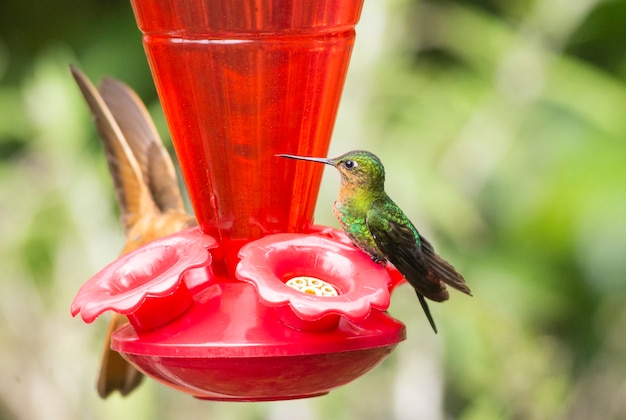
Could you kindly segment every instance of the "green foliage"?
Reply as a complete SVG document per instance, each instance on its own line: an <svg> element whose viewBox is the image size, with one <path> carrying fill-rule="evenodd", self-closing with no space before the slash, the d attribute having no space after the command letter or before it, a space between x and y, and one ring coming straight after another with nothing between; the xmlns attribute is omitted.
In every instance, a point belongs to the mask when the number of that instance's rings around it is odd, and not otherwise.
<svg viewBox="0 0 626 420"><path fill-rule="evenodd" d="M606 389L601 399L591 401L573 389L587 386L583 378L596 358L606 358L605 339L620 325L623 308L614 322L606 317L605 311L626 295L626 264L619 254L624 245L626 203L623 192L626 184L624 126L626 89L619 64L626 57L623 48L610 47L624 42L623 26L606 8L622 14L625 2L613 2L558 15L550 2L529 3L521 15L514 4L494 3L486 11L459 3L422 2L409 4L408 25L418 30L411 43L397 43L398 52L389 51L391 62L381 63L370 121L378 126L376 137L381 145L395 143L400 150L415 150L411 160L417 160L414 200L430 229L445 232L449 244L456 243L457 259L466 259L466 276L475 293L475 299L467 304L454 295L448 309L447 398L447 413L455 418L553 418L572 414L566 403L575 407L607 404L620 407L610 418L618 418L626 412L617 390ZM462 205L434 179L439 177L469 205ZM441 209L450 216L429 217ZM623 360L616 359L611 362L623 366Z"/></svg>

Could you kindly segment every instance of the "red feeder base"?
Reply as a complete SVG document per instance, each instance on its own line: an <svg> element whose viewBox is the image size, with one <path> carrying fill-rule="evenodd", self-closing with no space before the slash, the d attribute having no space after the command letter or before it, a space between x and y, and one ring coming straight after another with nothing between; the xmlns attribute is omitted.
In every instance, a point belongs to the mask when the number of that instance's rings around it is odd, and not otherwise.
<svg viewBox="0 0 626 420"><path fill-rule="evenodd" d="M183 315L156 330L138 332L130 324L118 329L113 336L112 347L147 375L169 386L202 399L230 401L262 401L292 399L319 396L353 380L382 362L405 337L405 326L383 312L372 310L371 315L361 322L353 322L342 316L336 329L322 333L300 331L286 325L277 317L274 309L261 305L253 285L217 279L217 283L193 295L194 303Z"/></svg>

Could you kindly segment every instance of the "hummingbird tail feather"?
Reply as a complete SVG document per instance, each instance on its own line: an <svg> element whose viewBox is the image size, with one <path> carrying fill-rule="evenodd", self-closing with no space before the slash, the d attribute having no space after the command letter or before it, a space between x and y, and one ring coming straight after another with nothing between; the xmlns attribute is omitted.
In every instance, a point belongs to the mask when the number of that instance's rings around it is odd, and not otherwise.
<svg viewBox="0 0 626 420"><path fill-rule="evenodd" d="M425 301L425 297L418 292L416 292L418 299L423 310L434 332L437 334L438 332L436 325L432 316L426 300Z"/></svg>
<svg viewBox="0 0 626 420"><path fill-rule="evenodd" d="M126 396L142 382L144 375L131 365L118 353L111 349L111 334L120 326L127 322L126 317L116 314L115 313L109 324L109 330L104 345L97 385L97 390L100 397L104 399L116 390L120 392L122 396Z"/></svg>

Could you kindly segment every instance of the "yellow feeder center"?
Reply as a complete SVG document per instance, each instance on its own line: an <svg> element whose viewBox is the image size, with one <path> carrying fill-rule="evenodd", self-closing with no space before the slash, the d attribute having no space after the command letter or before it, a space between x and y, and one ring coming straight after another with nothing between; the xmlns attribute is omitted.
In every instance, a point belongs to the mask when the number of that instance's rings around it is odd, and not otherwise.
<svg viewBox="0 0 626 420"><path fill-rule="evenodd" d="M334 286L322 280L316 278L305 276L298 276L300 277L295 277L289 280L285 283L288 286L305 293L320 296L337 297L338 293Z"/></svg>

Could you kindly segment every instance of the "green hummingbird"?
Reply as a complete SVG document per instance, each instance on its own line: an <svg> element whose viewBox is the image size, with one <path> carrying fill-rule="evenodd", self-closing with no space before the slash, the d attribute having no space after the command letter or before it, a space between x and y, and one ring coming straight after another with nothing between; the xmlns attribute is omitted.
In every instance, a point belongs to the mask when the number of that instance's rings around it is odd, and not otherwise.
<svg viewBox="0 0 626 420"><path fill-rule="evenodd" d="M439 302L447 300L449 296L446 284L471 296L471 292L464 279L451 265L436 254L432 245L418 231L409 219L387 194L384 189L385 173L384 166L378 157L371 152L355 150L332 159L281 154L275 156L322 163L335 167L341 175L341 184L338 197L334 204L334 213L346 234L358 248L368 253L376 263L392 263L415 290L420 303L432 328L436 333L437 329L425 298Z"/></svg>

